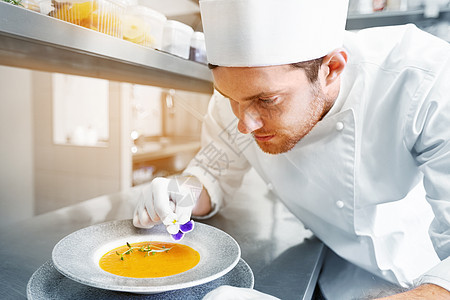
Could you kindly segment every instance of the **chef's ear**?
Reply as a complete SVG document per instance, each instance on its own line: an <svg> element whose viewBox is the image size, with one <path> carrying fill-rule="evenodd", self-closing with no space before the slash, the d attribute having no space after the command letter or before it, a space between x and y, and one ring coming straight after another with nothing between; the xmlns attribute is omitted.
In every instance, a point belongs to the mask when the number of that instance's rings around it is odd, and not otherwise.
<svg viewBox="0 0 450 300"><path fill-rule="evenodd" d="M326 85L333 83L339 76L343 71L347 63L347 50L340 48L334 50L324 57L323 62L324 71L326 72L325 77Z"/></svg>

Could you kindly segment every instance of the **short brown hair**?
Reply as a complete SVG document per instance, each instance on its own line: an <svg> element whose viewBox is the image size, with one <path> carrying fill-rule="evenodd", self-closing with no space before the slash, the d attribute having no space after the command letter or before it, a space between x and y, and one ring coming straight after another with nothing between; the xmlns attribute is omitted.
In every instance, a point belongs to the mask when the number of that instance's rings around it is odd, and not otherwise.
<svg viewBox="0 0 450 300"><path fill-rule="evenodd" d="M318 77L319 70L325 56L319 58L307 61L295 63L292 63L291 66L295 68L300 68L304 69L307 77L311 84L317 81Z"/></svg>
<svg viewBox="0 0 450 300"><path fill-rule="evenodd" d="M314 83L318 78L318 74L320 67L322 64L325 56L319 58L307 61L300 62L289 64L294 68L300 68L304 69L307 77L310 82L310 83ZM212 70L213 69L218 67L218 65L208 64L208 68Z"/></svg>

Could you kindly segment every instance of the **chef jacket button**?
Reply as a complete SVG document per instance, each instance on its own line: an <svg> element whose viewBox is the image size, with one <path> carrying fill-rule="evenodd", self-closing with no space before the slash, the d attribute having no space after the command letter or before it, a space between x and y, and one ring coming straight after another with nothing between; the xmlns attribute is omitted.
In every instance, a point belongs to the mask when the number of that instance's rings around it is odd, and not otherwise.
<svg viewBox="0 0 450 300"><path fill-rule="evenodd" d="M340 200L338 201L336 201L336 206L339 208L343 208L344 206L344 202Z"/></svg>
<svg viewBox="0 0 450 300"><path fill-rule="evenodd" d="M340 131L343 130L344 126L344 123L342 122L337 122L336 125L336 130Z"/></svg>
<svg viewBox="0 0 450 300"><path fill-rule="evenodd" d="M273 190L273 186L270 182L269 184L268 182L267 187L269 190Z"/></svg>

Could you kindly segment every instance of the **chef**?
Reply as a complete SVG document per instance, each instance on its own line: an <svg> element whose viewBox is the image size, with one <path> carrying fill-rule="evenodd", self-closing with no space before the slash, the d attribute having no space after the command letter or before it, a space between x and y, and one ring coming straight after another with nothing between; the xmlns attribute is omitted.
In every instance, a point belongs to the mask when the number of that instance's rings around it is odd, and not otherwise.
<svg viewBox="0 0 450 300"><path fill-rule="evenodd" d="M319 281L321 293L325 299L355 299L393 295L391 299L450 299L450 45L410 25L367 29L354 33L345 31L347 0L201 0L200 5L209 62L212 70L215 88L203 126L202 148L180 178L156 178L146 190L135 211L134 224L139 227L148 227L161 222L172 228L175 221L183 223L193 215L211 216L218 211L241 184L243 177L251 167L255 169L272 191L306 226L332 250L325 262ZM211 292L212 297L250 293L257 299L265 296L256 291L225 287Z"/></svg>

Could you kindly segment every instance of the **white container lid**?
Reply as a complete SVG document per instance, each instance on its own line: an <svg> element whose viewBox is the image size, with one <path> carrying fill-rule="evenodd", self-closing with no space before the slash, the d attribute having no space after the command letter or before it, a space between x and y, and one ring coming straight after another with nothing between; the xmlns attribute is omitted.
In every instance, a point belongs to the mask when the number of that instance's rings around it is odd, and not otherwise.
<svg viewBox="0 0 450 300"><path fill-rule="evenodd" d="M205 41L205 37L203 32L200 32L196 31L192 34L191 41L191 47L198 49L206 49Z"/></svg>
<svg viewBox="0 0 450 300"><path fill-rule="evenodd" d="M172 29L182 31L187 34L192 35L193 31L194 31L192 27L181 22L173 20L167 20L164 26L164 27L168 29Z"/></svg>
<svg viewBox="0 0 450 300"><path fill-rule="evenodd" d="M138 5L135 5L127 7L127 14L131 14L135 15L144 16L150 17L157 20L161 22L165 22L167 20L166 16L162 13L145 6Z"/></svg>

